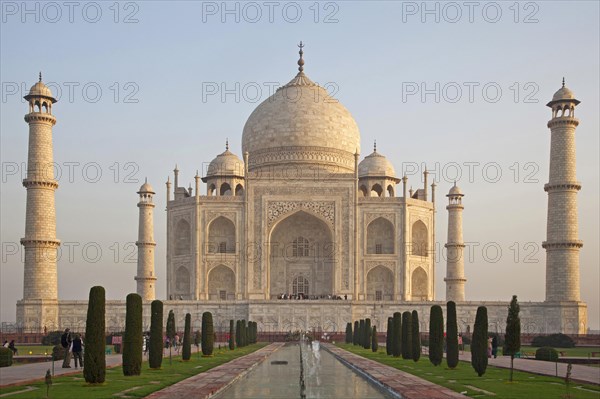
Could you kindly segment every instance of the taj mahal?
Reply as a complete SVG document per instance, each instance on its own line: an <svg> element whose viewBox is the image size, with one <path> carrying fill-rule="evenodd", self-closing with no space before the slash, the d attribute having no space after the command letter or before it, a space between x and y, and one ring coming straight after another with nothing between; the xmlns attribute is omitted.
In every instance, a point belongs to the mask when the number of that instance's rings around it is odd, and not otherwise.
<svg viewBox="0 0 600 399"><path fill-rule="evenodd" d="M227 142L205 171L194 173L195 187L181 186L183 172L176 167L166 183L165 201L167 224L166 259L156 262L166 269L166 281L157 280L155 270L154 216L156 192L147 181L138 190L139 233L136 281L138 294L144 299L144 325L149 325L150 301L155 299L156 284L166 284L165 309L174 309L180 326L186 313L192 313L193 328L199 328L201 312L212 311L218 328L228 326L230 319L256 320L260 331L318 330L342 332L347 322L368 317L381 329L393 312L417 309L425 331L430 307L451 300L457 303L459 329L466 332L473 325L477 306L486 305L491 331L504 331L510 291L506 291L506 301L470 301L465 294L464 247L462 217L468 217L469 196L456 185L439 190L434 183L429 185L427 171L414 183L396 173L394 166L375 146L361 158L361 133L350 112L304 73L303 49L301 45L296 76L253 110L242 130L242 155L232 153ZM577 195L582 186L576 179L575 130L579 123L574 113L579 101L563 83L550 102L551 116L549 123L551 145L549 182L542 189L548 193L547 237L543 244L547 254L545 302L520 302L523 332L584 334L587 328L587 305L580 300L579 275L579 252L583 244L578 238ZM56 253L60 243L56 236L54 194L59 185L44 166L53 162L52 129L57 120L52 111L56 99L40 78L25 98L28 103L29 146L27 178L22 182L27 191L26 230L21 242L25 249L23 299L17 302L17 324L30 329L84 328L88 301L58 298ZM448 217L446 276L435 275L436 217ZM125 300L107 300L107 328L118 330L124 326ZM444 278L446 293L435 293L435 280Z"/></svg>

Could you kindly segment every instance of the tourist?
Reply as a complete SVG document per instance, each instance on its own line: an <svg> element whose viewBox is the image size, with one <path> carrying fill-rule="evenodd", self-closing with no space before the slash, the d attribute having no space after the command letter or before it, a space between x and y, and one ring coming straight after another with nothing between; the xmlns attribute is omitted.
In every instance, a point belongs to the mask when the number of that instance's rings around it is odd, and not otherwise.
<svg viewBox="0 0 600 399"><path fill-rule="evenodd" d="M8 342L6 339L3 344L4 349L5 348L8 348L9 343Z"/></svg>
<svg viewBox="0 0 600 399"><path fill-rule="evenodd" d="M176 333L173 345L174 348L177 353L179 352L180 344L180 338L178 334Z"/></svg>
<svg viewBox="0 0 600 399"><path fill-rule="evenodd" d="M488 359L492 357L492 339L490 336L488 339L487 352Z"/></svg>
<svg viewBox="0 0 600 399"><path fill-rule="evenodd" d="M63 363L62 368L71 368L70 363L70 348L72 340L69 327L68 329L67 327L61 337L61 345L64 349L65 350L65 354Z"/></svg>
<svg viewBox="0 0 600 399"><path fill-rule="evenodd" d="M12 339L8 345L8 347L13 353L13 355L18 355L18 351L16 347L15 346L15 341L13 340Z"/></svg>
<svg viewBox="0 0 600 399"><path fill-rule="evenodd" d="M83 367L83 359L82 355L83 347L83 341L80 335L76 334L74 339L72 341L71 348L74 360L74 365L77 370L78 366L78 360L80 366Z"/></svg>
<svg viewBox="0 0 600 399"><path fill-rule="evenodd" d="M498 338L496 334L494 334L492 340L491 344L492 346L492 356L495 358L497 358L498 346Z"/></svg>

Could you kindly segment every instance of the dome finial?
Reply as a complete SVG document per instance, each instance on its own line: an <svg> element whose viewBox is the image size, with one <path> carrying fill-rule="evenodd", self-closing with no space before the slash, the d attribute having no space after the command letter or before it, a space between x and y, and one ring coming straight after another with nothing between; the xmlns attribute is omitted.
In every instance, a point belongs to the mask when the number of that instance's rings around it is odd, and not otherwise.
<svg viewBox="0 0 600 399"><path fill-rule="evenodd" d="M40 70L39 75L39 82L42 82L42 73Z"/></svg>
<svg viewBox="0 0 600 399"><path fill-rule="evenodd" d="M374 141L374 152L376 152L377 151L376 138Z"/></svg>
<svg viewBox="0 0 600 399"><path fill-rule="evenodd" d="M562 82L562 86L564 89L565 85L565 79L563 76Z"/></svg>
<svg viewBox="0 0 600 399"><path fill-rule="evenodd" d="M301 40L300 43L298 46L300 48L299 53L300 57L297 63L299 66L298 70L302 73L304 68L303 52L303 48L304 46Z"/></svg>
<svg viewBox="0 0 600 399"><path fill-rule="evenodd" d="M228 137L227 139L226 137L226 149L228 152L229 148Z"/></svg>

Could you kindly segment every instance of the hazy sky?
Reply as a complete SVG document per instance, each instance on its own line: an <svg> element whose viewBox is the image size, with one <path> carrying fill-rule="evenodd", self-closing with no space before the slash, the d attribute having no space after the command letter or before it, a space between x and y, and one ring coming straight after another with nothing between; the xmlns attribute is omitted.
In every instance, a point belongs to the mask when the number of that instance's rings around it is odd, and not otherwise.
<svg viewBox="0 0 600 399"><path fill-rule="evenodd" d="M543 301L545 286L545 251L540 247L546 232L547 196L542 187L548 180L550 134L546 124L552 113L545 105L560 86L562 76L581 102L576 113L581 122L577 132L578 177L584 187L578 196L580 238L585 242L581 255L581 297L589 306L589 327L599 329L600 296L599 251L599 2L575 2L379 2L367 1L339 2L90 2L56 3L3 1L1 32L1 234L2 248L0 320L15 321L16 301L23 296L22 248L18 243L24 233L26 189L21 184L27 153L28 126L23 119L28 107L22 99L40 72L59 100L52 109L58 120L54 130L54 154L60 173L56 197L58 238L64 243L58 269L60 299L86 299L91 285L105 285L109 299L122 299L135 289L138 189L146 176L157 192L155 218L157 297L165 297L165 181L177 162L181 171L180 181L187 186L223 148L227 136L232 150L241 156L241 133L248 115L277 86L287 82L297 73L298 41L305 41L306 75L327 88L354 115L362 134L362 156L370 154L374 138L380 151L392 161L398 174L407 173L414 189L422 185L420 175L426 164L438 184L436 239L441 249L446 240L447 218L445 195L456 178L464 193L464 237L467 242L466 295L471 300L508 300L516 293L521 301ZM444 299L445 260L440 250L436 273L436 299Z"/></svg>

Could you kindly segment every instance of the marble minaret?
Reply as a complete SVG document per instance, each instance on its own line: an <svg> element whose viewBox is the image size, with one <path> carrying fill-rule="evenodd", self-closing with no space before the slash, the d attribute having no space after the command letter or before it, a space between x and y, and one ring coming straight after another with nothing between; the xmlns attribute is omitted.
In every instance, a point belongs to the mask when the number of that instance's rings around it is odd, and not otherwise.
<svg viewBox="0 0 600 399"><path fill-rule="evenodd" d="M447 248L447 271L445 280L446 284L446 300L451 301L460 302L465 301L465 293L464 288L466 280L464 276L464 247L462 223L462 214L464 207L462 204L462 198L464 195L455 183L447 195L449 199L449 203L446 208L448 211L448 232L446 248Z"/></svg>
<svg viewBox="0 0 600 399"><path fill-rule="evenodd" d="M543 188L548 193L547 238L543 245L547 252L546 268L546 302L573 301L580 301L579 252L583 244L578 238L577 194L582 185L576 180L576 157L575 130L579 123L574 114L575 108L580 102L575 97L572 91L565 87L563 78L563 85L554 95L552 101L546 105L552 109L552 118L547 125L551 132L551 142L549 181Z"/></svg>
<svg viewBox="0 0 600 399"><path fill-rule="evenodd" d="M153 196L155 193L150 185L146 181L141 187L138 192L140 199L137 205L139 209L139 224L138 241L135 243L138 248L137 274L135 278L137 282L137 293L141 296L143 300L148 301L155 299L155 284L156 278L154 268L154 253L156 244L154 240L153 231L153 211L155 206L153 202Z"/></svg>

